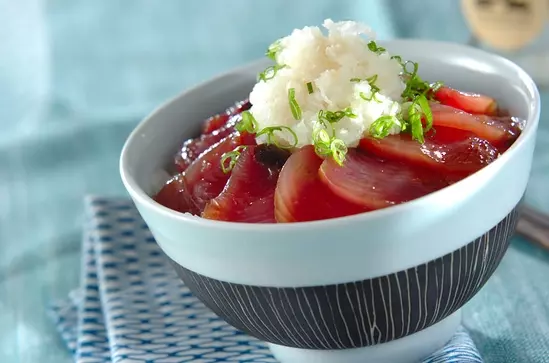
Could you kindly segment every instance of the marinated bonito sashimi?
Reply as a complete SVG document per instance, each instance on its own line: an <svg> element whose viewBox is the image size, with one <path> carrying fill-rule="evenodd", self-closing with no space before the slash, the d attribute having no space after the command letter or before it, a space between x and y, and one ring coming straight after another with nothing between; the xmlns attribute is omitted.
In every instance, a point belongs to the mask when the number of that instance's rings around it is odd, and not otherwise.
<svg viewBox="0 0 549 363"><path fill-rule="evenodd" d="M293 153L284 166L277 183L275 197L275 217L278 222L294 222L319 220L345 216L365 212L371 209L343 198L334 193L327 184L323 183L320 177L319 170L324 160L316 154L313 146L309 145L301 148Z"/></svg>
<svg viewBox="0 0 549 363"><path fill-rule="evenodd" d="M366 137L360 141L359 148L366 153L370 153L389 160L402 161L414 167L421 167L463 177L474 173L495 160L499 153L498 149L488 142L472 133L446 127L438 127L435 132L431 132L425 136L424 144L419 144L408 134L391 135L382 139Z"/></svg>
<svg viewBox="0 0 549 363"><path fill-rule="evenodd" d="M418 63L406 60L377 44L370 29L360 23L325 20L326 35L317 26L299 29L272 44L266 54L273 62L259 77L247 100L241 101L204 121L201 134L183 142L173 161L173 167L177 172L154 197L157 202L177 212L188 213L212 220L247 223L292 223L329 219L365 213L411 201L447 187L479 171L493 162L517 140L524 126L524 120L505 114L496 100L488 95L464 92L438 81L430 83L420 78Z"/></svg>
<svg viewBox="0 0 549 363"><path fill-rule="evenodd" d="M227 109L224 113L215 115L203 122L202 133L198 138L187 140L182 146L175 159L175 167L178 172L182 172L186 170L189 165L203 153L215 144L231 134L235 131L235 125L241 121L241 113L250 107L249 101L242 101Z"/></svg>
<svg viewBox="0 0 549 363"><path fill-rule="evenodd" d="M262 145L247 147L241 152L223 191L216 197L208 202L202 213L202 217L210 219L257 223L275 223L274 206L274 196L280 171L290 155L289 151L277 147L273 145L262 144Z"/></svg>

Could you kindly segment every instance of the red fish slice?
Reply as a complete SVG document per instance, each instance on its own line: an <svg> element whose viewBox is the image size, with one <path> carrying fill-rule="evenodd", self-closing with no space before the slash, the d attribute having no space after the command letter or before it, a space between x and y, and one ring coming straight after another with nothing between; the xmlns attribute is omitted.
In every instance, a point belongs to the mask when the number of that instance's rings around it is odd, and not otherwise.
<svg viewBox="0 0 549 363"><path fill-rule="evenodd" d="M191 164L195 160L203 153L215 144L217 143L234 132L234 127L224 127L209 134L204 134L197 138L188 140L184 143L180 151L175 157L175 166L178 172L184 172Z"/></svg>
<svg viewBox="0 0 549 363"><path fill-rule="evenodd" d="M274 210L274 194L279 173L290 153L271 145L262 145L258 146L251 146L242 151L225 188L220 195L208 203L202 214L202 218L236 222L261 223L275 223Z"/></svg>
<svg viewBox="0 0 549 363"><path fill-rule="evenodd" d="M498 106L496 100L488 96L480 94L464 92L446 86L442 86L434 95L436 100L443 104L474 114L496 115Z"/></svg>
<svg viewBox="0 0 549 363"><path fill-rule="evenodd" d="M183 213L199 214L199 210L193 202L184 178L182 174L179 174L167 182L154 198L155 201L164 206L171 209Z"/></svg>
<svg viewBox="0 0 549 363"><path fill-rule="evenodd" d="M318 172L323 160L315 152L313 146L306 146L292 154L282 169L278 181L275 194L275 217L278 222L294 222L320 220L339 217L361 213L367 211L368 209L347 201L333 193L320 179Z"/></svg>
<svg viewBox="0 0 549 363"><path fill-rule="evenodd" d="M404 163L379 158L373 155L364 153L350 148L342 167L331 158L325 159L320 168L320 176L322 180L334 193L348 201L370 209L378 209L412 200L423 196L447 186L448 182L439 174Z"/></svg>
<svg viewBox="0 0 549 363"><path fill-rule="evenodd" d="M224 153L229 152L242 145L255 145L255 138L252 134L234 132L233 134L220 141L205 152L189 166L185 172L175 177L165 185L155 198L158 203L181 212L189 212L195 214L199 214L203 209L206 203L220 194L230 176L230 173L224 173L221 168L221 159Z"/></svg>
<svg viewBox="0 0 549 363"><path fill-rule="evenodd" d="M465 176L475 172L497 159L499 153L497 149L487 141L467 132L442 127L438 127L435 132L426 136L424 145L414 140L410 134L404 133L389 136L382 139L365 138L360 141L360 148L373 153L378 156L436 170L445 173L455 173Z"/></svg>
<svg viewBox="0 0 549 363"><path fill-rule="evenodd" d="M226 125L231 117L251 108L251 104L248 100L244 100L236 103L235 105L229 108L223 113L213 116L207 119L203 124L202 130L202 134L208 134L213 132L217 130ZM234 122L231 122L233 125L234 127Z"/></svg>
<svg viewBox="0 0 549 363"><path fill-rule="evenodd" d="M209 134L221 128L226 125L231 115L226 113L222 113L224 114L218 114L211 117L206 120L203 125L202 130L202 135Z"/></svg>
<svg viewBox="0 0 549 363"><path fill-rule="evenodd" d="M524 121L515 117L504 117L481 115L474 115L450 106L435 103L431 103L431 108L433 116L433 123L435 127L440 126L469 131L486 140L501 150L507 149L518 137L524 125Z"/></svg>
<svg viewBox="0 0 549 363"><path fill-rule="evenodd" d="M229 152L242 145L255 145L255 137L247 133L242 134L235 132L205 152L188 167L184 174L185 178L192 200L199 210L202 211L208 202L219 195L230 177L230 173L224 173L221 167L221 161L223 154Z"/></svg>
<svg viewBox="0 0 549 363"><path fill-rule="evenodd" d="M250 101L241 101L230 108L223 114L216 115L205 121L203 125L203 134L196 138L190 139L183 143L181 149L176 155L174 159L175 168L178 172L182 172L197 158L210 147L235 131L235 125L242 120L241 113L251 107Z"/></svg>

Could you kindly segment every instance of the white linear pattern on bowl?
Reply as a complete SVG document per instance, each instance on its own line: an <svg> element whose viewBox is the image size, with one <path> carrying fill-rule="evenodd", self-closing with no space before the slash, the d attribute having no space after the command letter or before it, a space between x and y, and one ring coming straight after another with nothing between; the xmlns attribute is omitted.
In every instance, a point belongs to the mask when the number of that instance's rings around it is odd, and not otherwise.
<svg viewBox="0 0 549 363"><path fill-rule="evenodd" d="M172 261L178 274L197 296L216 313L232 325L262 340L280 345L308 349L341 349L367 346L391 341L424 329L440 321L461 307L483 286L498 265L506 251L515 229L519 211L515 209L487 233L458 250L420 266L377 278L334 285L297 288L277 288L250 286L224 282L206 277L188 270Z"/></svg>
<svg viewBox="0 0 549 363"><path fill-rule="evenodd" d="M195 297L189 306L181 303L181 297L189 293L187 288L181 283L164 258L155 242L149 240L148 234L143 240L139 234L121 237L118 232L131 230L136 231L142 229L143 222L133 208L131 202L106 199L89 200L92 215L91 225L100 220L99 226L111 225L110 229L91 230L98 238L92 238L96 247L86 244L92 240L85 236L83 248L86 264L82 267L85 277L84 288L66 300L55 304L50 312L71 351L76 347L77 341L76 326L91 318L99 324L88 331L87 335L78 337L80 347L93 345L94 349L86 350L85 356L79 362L100 362L123 361L141 362L145 359L141 351L141 339L133 339L126 348L134 353L130 355L117 349L113 350L112 360L104 323L103 308L109 310L109 305L101 306L97 292L98 284L103 285L107 280L97 280L97 268L103 268L103 264L94 265L96 250L106 252L102 258L114 275L123 279L115 281L108 279L109 285L122 283L127 269L133 270L132 264L127 264L125 255L137 252L141 272L137 275L129 275L132 279L142 281L151 289L151 293L161 286L175 296L173 300L166 300L166 296L154 294L153 303L144 310L134 310L136 315L126 316L131 319L146 317L165 306L159 299L187 311L167 318L162 314L153 320L166 321L171 327L161 329L157 336L142 337L146 339L154 338L154 344L159 343L161 347L153 351L160 354L167 348L173 351L175 357L167 357L158 361L169 362L196 361L207 362L236 362L259 363L275 362L264 343L239 333L223 323L226 328L213 332L206 342L190 349L183 343L191 339L195 329L189 329L185 321L192 323L196 305L202 305ZM426 359L423 363L464 362L482 362L473 342L462 327L446 346ZM118 348L118 342L128 336L120 330L125 327L120 319L111 335L113 347ZM134 298L144 297L126 293L122 290L113 294L122 296L126 305L130 305ZM162 342L169 335L184 344L177 344L173 347L167 347ZM145 273L150 262L154 265L153 270L162 272L163 278L155 272L151 274ZM111 263L119 258L124 262L118 264L118 269L113 269ZM81 305L86 296L95 304ZM206 327L203 337L210 336L211 328ZM129 250L125 247L130 243L135 244L135 250ZM148 329L147 324L140 324L141 329ZM215 353L215 358L208 358L209 353ZM177 352L183 353L187 358L181 358ZM123 205L132 208L120 210ZM119 353L129 356L123 359ZM94 331L98 332L102 329L99 335L94 335ZM75 313L80 304L79 314ZM219 357L225 352L225 358ZM135 289L132 293L140 293Z"/></svg>

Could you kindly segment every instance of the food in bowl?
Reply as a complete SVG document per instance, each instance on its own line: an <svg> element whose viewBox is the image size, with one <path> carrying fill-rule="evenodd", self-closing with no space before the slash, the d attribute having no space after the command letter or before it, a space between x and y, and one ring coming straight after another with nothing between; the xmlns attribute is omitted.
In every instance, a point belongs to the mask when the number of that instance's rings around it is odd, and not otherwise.
<svg viewBox="0 0 549 363"><path fill-rule="evenodd" d="M429 83L418 76L419 64L402 58L377 44L370 28L355 22L335 22L325 20L326 35L317 27L305 27L273 43L266 54L275 63L260 74L248 100L240 101L223 113L211 117L204 122L201 135L184 142L174 161L176 173L154 198L157 202L176 211L224 221L256 223L299 222L335 218L367 212L411 201L451 185L487 166L507 150L520 135L525 121L505 114L491 96L460 91L440 82Z"/></svg>
<svg viewBox="0 0 549 363"><path fill-rule="evenodd" d="M509 113L527 120L519 138L492 163L457 183L413 201L347 217L327 219L314 222L276 224L226 223L174 211L152 200L167 177L167 167L183 139L195 138L202 119L239 99L246 99L257 80L255 76L269 66L267 59L230 71L184 92L161 106L139 124L129 137L121 153L120 168L122 181L158 244L172 262L177 273L196 296L231 325L268 344L278 362L285 363L350 363L375 362L406 363L417 362L441 347L453 336L461 321L461 309L484 285L497 268L513 235L531 168L540 111L539 93L532 79L516 65L502 58L468 46L443 42L407 39L378 43L394 53L419 62L423 79L442 80L453 87L494 96ZM216 149L222 155L233 150L250 136L267 151L259 156L240 150L231 177L239 164L257 166L253 161L268 162L269 170L278 170L277 161L291 155L284 163L281 174L299 150L315 146L303 145L296 150L262 142L249 133L239 132L226 149ZM304 116L307 107L296 90L296 99ZM254 183L250 193L260 194L262 185ZM311 189L325 185L315 177ZM200 188L207 187L213 179L205 179ZM206 162L199 166L207 168L214 164ZM439 137L442 127L434 125ZM267 157L280 150L276 158ZM239 178L240 183L250 182L245 178ZM225 161L234 160L228 153ZM180 181L184 187L189 178Z"/></svg>

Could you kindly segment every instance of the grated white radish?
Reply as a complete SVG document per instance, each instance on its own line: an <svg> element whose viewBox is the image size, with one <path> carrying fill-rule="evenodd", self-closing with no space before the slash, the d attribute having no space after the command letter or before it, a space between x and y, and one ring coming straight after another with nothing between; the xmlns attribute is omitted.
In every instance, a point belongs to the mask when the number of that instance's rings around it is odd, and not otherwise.
<svg viewBox="0 0 549 363"><path fill-rule="evenodd" d="M379 54L370 50L367 43L375 39L375 34L368 26L352 21L334 22L328 18L323 24L328 33L324 35L319 27L307 27L295 30L288 36L280 40L280 50L276 55L276 63L286 66L279 70L273 78L266 81L258 81L250 95L250 100L253 106L250 111L257 121L259 131L265 127L284 126L291 128L297 135L299 147L312 143L313 130L318 126L318 110L339 111L350 107L356 118L345 117L333 125L337 136L349 147L357 146L360 139L367 134L371 124L381 116L398 114L401 108L401 95L406 86L401 79L402 66L387 52ZM287 94L290 88L295 88L295 98L301 110L301 119L296 120L291 112ZM274 134L278 143L290 145L294 143L294 137L288 132L278 132ZM376 75L375 85L380 89L373 100L366 101L360 95L361 91L368 99L371 95L371 86L365 79ZM389 133L394 134L401 132L399 126L395 125ZM313 93L309 94L307 84L312 83ZM352 78L361 78L361 82L351 82ZM259 137L258 142L266 142L266 137Z"/></svg>

